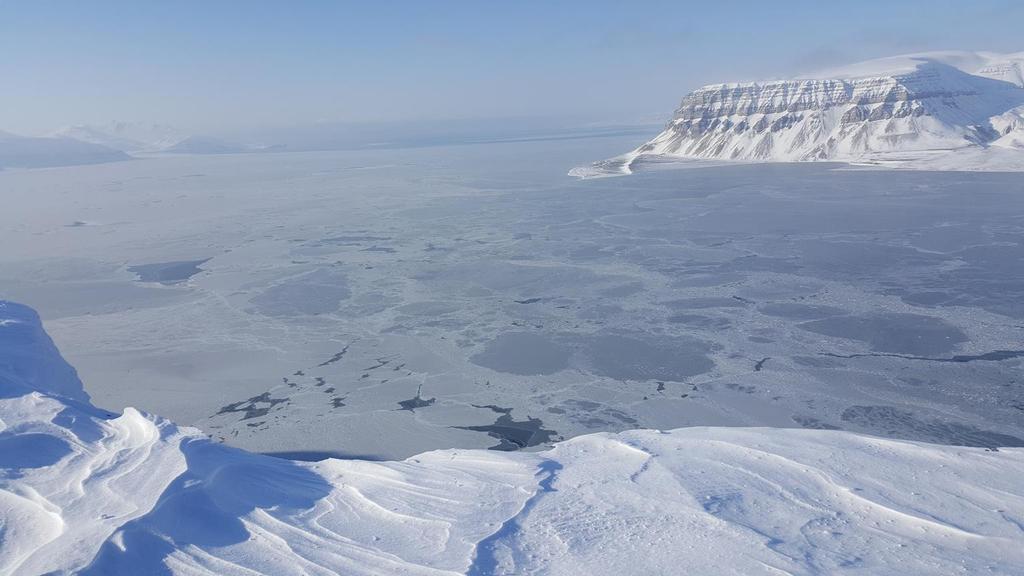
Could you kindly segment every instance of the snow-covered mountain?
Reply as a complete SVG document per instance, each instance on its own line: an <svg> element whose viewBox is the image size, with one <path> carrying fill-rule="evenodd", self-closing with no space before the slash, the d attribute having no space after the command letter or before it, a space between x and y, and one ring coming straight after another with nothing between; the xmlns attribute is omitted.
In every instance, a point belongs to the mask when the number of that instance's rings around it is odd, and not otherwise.
<svg viewBox="0 0 1024 576"><path fill-rule="evenodd" d="M129 159L127 155L120 151L108 147L66 138L48 138L26 137L0 131L0 169L5 167L20 168L36 168L101 163Z"/></svg>
<svg viewBox="0 0 1024 576"><path fill-rule="evenodd" d="M205 136L188 136L170 144L157 151L165 153L190 154L226 154L250 152L255 150L243 145L214 138Z"/></svg>
<svg viewBox="0 0 1024 576"><path fill-rule="evenodd" d="M100 126L86 124L69 126L57 130L53 135L57 137L73 139L105 146L129 153L222 154L247 152L255 150L243 145L206 136L190 134L168 125L124 122L111 122Z"/></svg>
<svg viewBox="0 0 1024 576"><path fill-rule="evenodd" d="M685 96L666 129L631 153L572 172L581 176L606 172L628 173L641 161L652 158L680 158L735 161L822 161L880 162L934 169L993 169L1024 170L1024 52L1013 54L978 52L935 52L881 59L786 80L707 85Z"/></svg>
<svg viewBox="0 0 1024 576"><path fill-rule="evenodd" d="M664 432L645 430L577 437L539 453L457 450L431 452L398 462L339 460L305 463L248 453L216 443L198 431L129 408L119 416L92 408L73 369L63 361L31 308L0 301L0 574L278 574L671 574L684 568L687 574L822 574L848 570L865 574L1021 574L1024 570L1024 449L992 450L888 440L829 430L696 428Z"/></svg>
<svg viewBox="0 0 1024 576"><path fill-rule="evenodd" d="M168 125L112 121L102 125L81 124L63 127L51 134L56 137L69 138L101 145L130 153L158 151L188 137L188 134Z"/></svg>

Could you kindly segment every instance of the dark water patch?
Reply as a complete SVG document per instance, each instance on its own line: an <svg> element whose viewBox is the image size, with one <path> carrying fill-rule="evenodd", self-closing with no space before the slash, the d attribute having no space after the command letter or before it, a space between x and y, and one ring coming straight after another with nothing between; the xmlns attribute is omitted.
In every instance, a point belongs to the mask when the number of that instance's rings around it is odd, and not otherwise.
<svg viewBox="0 0 1024 576"><path fill-rule="evenodd" d="M609 298L621 298L630 296L642 292L644 288L643 284L639 282L630 283L611 287L597 291L599 295Z"/></svg>
<svg viewBox="0 0 1024 576"><path fill-rule="evenodd" d="M577 399L566 399L557 407L548 408L548 412L559 414L566 414L568 418L574 422L589 428L610 429L621 429L624 425L632 427L638 424L638 420L629 414L622 410L589 400ZM659 390L665 390L663 382L659 384Z"/></svg>
<svg viewBox="0 0 1024 576"><path fill-rule="evenodd" d="M470 404L474 407L484 409L488 409L494 412L501 414L509 414L512 410L512 408L506 408L491 404L492 405L484 405Z"/></svg>
<svg viewBox="0 0 1024 576"><path fill-rule="evenodd" d="M199 260L179 261L145 264L129 266L128 271L137 275L138 281L171 285L182 283L203 270L198 267L211 259L209 258Z"/></svg>
<svg viewBox="0 0 1024 576"><path fill-rule="evenodd" d="M543 300L543 298L535 297L534 298L530 298L521 300L514 300L515 303L527 305L525 304L531 304L539 302Z"/></svg>
<svg viewBox="0 0 1024 576"><path fill-rule="evenodd" d="M923 291L911 293L901 296L901 298L904 302L915 306L930 307L952 304L956 300L955 296L944 292L930 291Z"/></svg>
<svg viewBox="0 0 1024 576"><path fill-rule="evenodd" d="M755 363L754 367L754 371L757 372L761 371L764 365L767 361L771 359L770 357L765 357Z"/></svg>
<svg viewBox="0 0 1024 576"><path fill-rule="evenodd" d="M671 316L667 319L670 323L687 325L695 328L708 329L724 329L729 327L733 324L728 318L713 317L695 314L687 314L676 314Z"/></svg>
<svg viewBox="0 0 1024 576"><path fill-rule="evenodd" d="M422 301L420 302L414 302L400 306L396 309L405 314L416 316L437 316L449 314L460 311L461 307L457 304L451 302L433 301Z"/></svg>
<svg viewBox="0 0 1024 576"><path fill-rule="evenodd" d="M383 358L375 358L375 364L372 365L363 369L363 371L369 371L377 369L385 366L391 362L391 359Z"/></svg>
<svg viewBox="0 0 1024 576"><path fill-rule="evenodd" d="M331 399L332 408L338 408L346 406L344 402L345 398L341 397L336 397Z"/></svg>
<svg viewBox="0 0 1024 576"><path fill-rule="evenodd" d="M586 411L592 411L596 410L602 406L600 403L592 401L579 399L568 399L561 404Z"/></svg>
<svg viewBox="0 0 1024 576"><path fill-rule="evenodd" d="M670 285L675 288L704 287L719 286L744 280L745 276L741 274L731 273L708 273L686 274L675 277Z"/></svg>
<svg viewBox="0 0 1024 576"><path fill-rule="evenodd" d="M414 398L397 402L399 403L401 410L414 411L418 408L421 408L433 405L436 401L436 398L424 399L419 396L414 397Z"/></svg>
<svg viewBox="0 0 1024 576"><path fill-rule="evenodd" d="M802 323L798 325L801 329L829 336L861 341L867 343L874 351L915 355L926 355L948 351L958 344L968 340L967 336L956 327L938 318L906 313L885 313L865 316L846 316L834 317Z"/></svg>
<svg viewBox="0 0 1024 576"><path fill-rule="evenodd" d="M822 358L810 356L793 356L792 359L796 364L803 366L814 368L835 368L844 367L843 363L827 358Z"/></svg>
<svg viewBox="0 0 1024 576"><path fill-rule="evenodd" d="M689 377L707 372L714 367L714 362L707 354L711 347L703 341L685 338L644 338L613 335L605 335L581 339L582 352L586 358L586 368L596 374L618 380L639 380L682 381Z"/></svg>
<svg viewBox="0 0 1024 576"><path fill-rule="evenodd" d="M568 348L554 342L545 336L523 332L501 334L487 344L483 351L473 356L470 360L475 364L500 372L522 375L545 375L555 373L567 367L571 352Z"/></svg>
<svg viewBox="0 0 1024 576"><path fill-rule="evenodd" d="M913 305L933 307L947 306L978 307L995 313L1017 318L1024 318L1024 246L1018 233L1007 237L1007 242L967 248L953 254L958 260L958 266L931 270L929 274L910 281L903 276L883 293L894 295Z"/></svg>
<svg viewBox="0 0 1024 576"><path fill-rule="evenodd" d="M912 412L890 406L850 406L841 415L841 421L859 426L873 433L892 437L950 445L993 448L1004 447L1024 447L1024 440L1010 435L988 431L964 423L920 419Z"/></svg>
<svg viewBox="0 0 1024 576"><path fill-rule="evenodd" d="M841 428L837 426L823 422L816 418L807 416L793 415L792 420L803 428L825 430L840 430Z"/></svg>
<svg viewBox="0 0 1024 576"><path fill-rule="evenodd" d="M253 418L265 416L277 405L290 402L290 398L271 398L269 391L264 393L236 403L229 404L221 408L216 414L218 415L232 413L242 413L243 415L239 420L247 420Z"/></svg>
<svg viewBox="0 0 1024 576"><path fill-rule="evenodd" d="M696 297L673 300L663 303L672 309L681 310L716 308L726 308L743 307L747 304L742 300L730 297Z"/></svg>
<svg viewBox="0 0 1024 576"><path fill-rule="evenodd" d="M846 355L830 353L821 353L821 355L830 357L848 359L868 357L885 357L935 362L964 363L978 361L991 361L995 362L1017 358L1024 357L1024 350L998 350L977 355L956 355L946 358L908 355L885 353L872 353L850 354Z"/></svg>
<svg viewBox="0 0 1024 576"><path fill-rule="evenodd" d="M250 301L258 308L260 313L270 316L290 316L313 315L332 312L337 309L341 301L349 298L351 294L346 277L338 271L327 269L319 269L284 281L270 287Z"/></svg>
<svg viewBox="0 0 1024 576"><path fill-rule="evenodd" d="M415 397L407 400L399 401L400 410L405 410L413 412L418 408L421 408L433 405L436 401L436 398L424 399L422 397L422 384L419 384Z"/></svg>
<svg viewBox="0 0 1024 576"><path fill-rule="evenodd" d="M318 367L323 367L337 362L341 360L347 353L352 343L348 344L338 352L333 355L327 360L319 364L318 363ZM319 385L323 385L322 378L318 378Z"/></svg>
<svg viewBox="0 0 1024 576"><path fill-rule="evenodd" d="M886 244L881 242L853 242L841 241L831 242L818 239L797 242L797 248L802 254L801 263L807 266L809 271L825 277L846 278L858 278L866 274L876 277L880 274L904 271L915 267L938 266L947 260L947 256L924 252L909 247Z"/></svg>
<svg viewBox="0 0 1024 576"><path fill-rule="evenodd" d="M797 320L815 320L827 317L845 315L846 311L840 308L824 305L812 305L796 303L774 303L761 306L758 311L766 315Z"/></svg>
<svg viewBox="0 0 1024 576"><path fill-rule="evenodd" d="M721 271L726 272L761 272L784 273L798 273L801 269L800 265L793 258L778 258L753 255L735 259L720 266Z"/></svg>
<svg viewBox="0 0 1024 576"><path fill-rule="evenodd" d="M491 450L513 451L550 442L557 435L556 431L544 429L543 423L540 419L529 417L524 421L515 421L508 412L498 417L494 424L477 426L456 426L457 429L485 432L490 436L499 440L497 445L490 447Z"/></svg>
<svg viewBox="0 0 1024 576"><path fill-rule="evenodd" d="M920 231L912 235L909 239L910 244L917 248L937 252L955 252L974 245L990 244L991 239L987 233L979 227L960 225L945 225Z"/></svg>

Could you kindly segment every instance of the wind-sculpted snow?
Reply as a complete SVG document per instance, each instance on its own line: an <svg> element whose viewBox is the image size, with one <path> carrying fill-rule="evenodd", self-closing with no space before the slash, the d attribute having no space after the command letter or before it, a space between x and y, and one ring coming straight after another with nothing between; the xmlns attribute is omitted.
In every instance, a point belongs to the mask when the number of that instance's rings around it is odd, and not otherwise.
<svg viewBox="0 0 1024 576"><path fill-rule="evenodd" d="M685 96L665 131L631 153L570 172L580 177L629 172L650 159L677 158L740 161L844 161L930 169L1024 170L1024 53L1006 55L990 53L941 52L882 59L791 80L707 85Z"/></svg>
<svg viewBox="0 0 1024 576"><path fill-rule="evenodd" d="M1024 566L1024 449L988 450L885 440L838 431L704 428L581 436L541 453L453 450L431 452L398 462L339 460L305 463L252 454L218 444L196 431L129 408L117 417L92 409L31 309L0 302L0 574L549 574L827 574L845 570L865 574L1020 574Z"/></svg>

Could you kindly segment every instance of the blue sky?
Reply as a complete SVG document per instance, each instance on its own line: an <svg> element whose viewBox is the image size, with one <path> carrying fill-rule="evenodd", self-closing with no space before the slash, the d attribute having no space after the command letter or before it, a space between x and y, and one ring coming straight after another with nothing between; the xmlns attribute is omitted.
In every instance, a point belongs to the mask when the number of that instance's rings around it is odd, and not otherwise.
<svg viewBox="0 0 1024 576"><path fill-rule="evenodd" d="M686 91L709 82L773 77L879 56L933 49L1024 50L1020 24L1024 19L1024 2L1017 0L930 0L646 2L467 1L279 2L243 1L0 1L0 130L40 133L67 124L116 120L165 122L196 130L214 131L241 127L315 122L537 116L619 122L665 119Z"/></svg>

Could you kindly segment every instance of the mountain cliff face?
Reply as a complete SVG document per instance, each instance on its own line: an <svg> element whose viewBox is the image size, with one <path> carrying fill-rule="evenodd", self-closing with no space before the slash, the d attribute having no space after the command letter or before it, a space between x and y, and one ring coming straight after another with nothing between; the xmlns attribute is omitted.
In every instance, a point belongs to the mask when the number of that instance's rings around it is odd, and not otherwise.
<svg viewBox="0 0 1024 576"><path fill-rule="evenodd" d="M628 173L637 161L649 156L756 161L872 160L893 153L946 151L995 147L1019 149L1024 161L1024 53L1009 55L986 53L943 52L882 59L792 80L702 86L684 98L664 132L630 153L596 166Z"/></svg>

